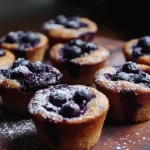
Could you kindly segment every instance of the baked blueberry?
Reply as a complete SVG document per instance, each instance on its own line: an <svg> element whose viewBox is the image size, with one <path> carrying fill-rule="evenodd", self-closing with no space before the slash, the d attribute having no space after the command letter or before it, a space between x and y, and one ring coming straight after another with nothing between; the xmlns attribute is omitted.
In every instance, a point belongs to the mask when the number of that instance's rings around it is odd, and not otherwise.
<svg viewBox="0 0 150 150"><path fill-rule="evenodd" d="M80 47L79 46L71 45L73 46L68 46L64 51L64 57L66 57L68 59L74 59L72 58L80 57L82 53L82 51Z"/></svg>
<svg viewBox="0 0 150 150"><path fill-rule="evenodd" d="M64 25L66 25L67 21L68 21L66 17L64 15L60 15L56 17L56 23Z"/></svg>
<svg viewBox="0 0 150 150"><path fill-rule="evenodd" d="M150 75L146 73L142 72L140 73L136 76L135 77L135 83L149 83L150 85Z"/></svg>
<svg viewBox="0 0 150 150"><path fill-rule="evenodd" d="M71 101L67 103L62 107L61 111L61 115L64 117L69 118L76 117L80 115L80 109L79 105Z"/></svg>
<svg viewBox="0 0 150 150"><path fill-rule="evenodd" d="M24 66L28 66L29 65L29 61L24 59L25 58L19 58L13 63L12 68L15 68L19 66L19 65Z"/></svg>
<svg viewBox="0 0 150 150"><path fill-rule="evenodd" d="M1 48L0 49L0 57L7 55L6 54L5 50Z"/></svg>
<svg viewBox="0 0 150 150"><path fill-rule="evenodd" d="M85 44L83 49L84 49L85 52L90 52L98 49L98 45L96 43L92 42L89 42Z"/></svg>
<svg viewBox="0 0 150 150"><path fill-rule="evenodd" d="M86 102L90 100L92 97L92 93L87 89L80 89L82 90L77 90L74 95L73 99L76 103L80 105L81 103L82 105L83 101L87 101Z"/></svg>
<svg viewBox="0 0 150 150"><path fill-rule="evenodd" d="M38 73L43 72L47 72L49 68L47 68L49 67L39 61L38 61L36 62L35 62L29 65L29 69L33 72Z"/></svg>
<svg viewBox="0 0 150 150"><path fill-rule="evenodd" d="M51 94L49 98L49 102L53 104L54 106L61 107L63 104L67 102L68 96L66 92L67 91L58 90L57 91Z"/></svg>
<svg viewBox="0 0 150 150"><path fill-rule="evenodd" d="M80 17L78 16L74 16L70 19L73 20L80 22L78 21L80 21Z"/></svg>
<svg viewBox="0 0 150 150"><path fill-rule="evenodd" d="M130 62L125 63L122 67L122 71L128 73L137 73L141 70L140 69L136 63Z"/></svg>
<svg viewBox="0 0 150 150"><path fill-rule="evenodd" d="M88 27L88 24L83 22L80 22L80 27Z"/></svg>
<svg viewBox="0 0 150 150"><path fill-rule="evenodd" d="M71 28L78 29L80 27L80 23L74 20L70 20L72 21L68 21L65 26L67 28Z"/></svg>
<svg viewBox="0 0 150 150"><path fill-rule="evenodd" d="M14 79L25 78L31 74L30 70L26 67L24 66L19 66L15 68L11 70L11 71L10 75L12 79Z"/></svg>
<svg viewBox="0 0 150 150"><path fill-rule="evenodd" d="M50 96L49 98L49 102L53 104L54 106L61 107L65 102L66 104L66 99L62 99L64 98Z"/></svg>
<svg viewBox="0 0 150 150"><path fill-rule="evenodd" d="M135 58L135 59L139 57L139 56L143 56L144 55L142 51L143 49L140 47L135 47L132 53L133 59Z"/></svg>
<svg viewBox="0 0 150 150"><path fill-rule="evenodd" d="M4 42L7 42L12 44L13 43L17 43L19 39L18 38L18 34L15 32L11 32L7 34L4 39Z"/></svg>
<svg viewBox="0 0 150 150"><path fill-rule="evenodd" d="M37 33L32 32L28 32L23 34L21 39L20 39L22 43L29 43L32 45L30 46L35 46L38 42L39 44L39 39L36 34Z"/></svg>
<svg viewBox="0 0 150 150"><path fill-rule="evenodd" d="M57 22L54 20L50 20L49 19L48 24L55 24Z"/></svg>
<svg viewBox="0 0 150 150"><path fill-rule="evenodd" d="M109 73L105 73L104 75L106 79L111 80L113 75Z"/></svg>
<svg viewBox="0 0 150 150"><path fill-rule="evenodd" d="M72 40L70 43L70 45L75 45L81 47L85 44L84 43L82 40L78 39L76 40Z"/></svg>
<svg viewBox="0 0 150 150"><path fill-rule="evenodd" d="M0 75L2 75L7 78L10 78L10 71L8 70L0 70Z"/></svg>
<svg viewBox="0 0 150 150"><path fill-rule="evenodd" d="M130 75L124 72L118 72L120 73L115 73L117 74L113 75L112 80L115 81L121 80L130 81L131 79Z"/></svg>
<svg viewBox="0 0 150 150"><path fill-rule="evenodd" d="M149 48L150 46L150 36L145 36L140 38L139 39L139 40L137 44L137 46L144 48Z"/></svg>

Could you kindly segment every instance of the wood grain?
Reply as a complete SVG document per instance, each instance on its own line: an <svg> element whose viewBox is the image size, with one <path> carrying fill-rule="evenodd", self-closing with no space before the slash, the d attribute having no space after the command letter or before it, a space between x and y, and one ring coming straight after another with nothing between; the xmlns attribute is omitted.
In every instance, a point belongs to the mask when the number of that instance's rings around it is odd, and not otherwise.
<svg viewBox="0 0 150 150"><path fill-rule="evenodd" d="M147 121L147 122L139 124L127 126L113 125L104 125L103 131L99 141L95 147L91 150L146 150L150 150L150 121ZM6 112L3 109L1 102L0 103L0 150L43 150L45 149L41 143L39 142L35 128L31 120L27 119L17 119L11 116ZM121 49L124 43L124 42L114 40L102 37L99 37L95 39L98 43L106 48L110 51L111 55L108 60L106 65L113 65L122 64L125 62Z"/></svg>

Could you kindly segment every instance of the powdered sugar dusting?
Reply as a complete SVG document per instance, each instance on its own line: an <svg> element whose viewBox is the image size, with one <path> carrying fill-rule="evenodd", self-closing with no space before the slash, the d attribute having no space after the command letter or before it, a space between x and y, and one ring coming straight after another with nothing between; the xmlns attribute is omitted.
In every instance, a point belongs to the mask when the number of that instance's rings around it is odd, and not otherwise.
<svg viewBox="0 0 150 150"><path fill-rule="evenodd" d="M123 134L126 133L126 129L130 128L132 126L127 126L127 127L122 133L121 129L119 133L118 131L118 134L113 137L115 138L108 138L106 143L105 141L103 144L105 150L105 146L107 150L108 149L125 150L130 150L131 148L133 149L137 146L135 145L139 145L139 149L141 149L142 146L140 145L150 145L148 144L150 141L150 137L146 135L145 136L145 132L149 132L149 129L145 130L145 128L143 131L143 127L139 127L137 126L139 125L134 125L138 127L138 131L137 133L136 130L137 128L134 129L134 127L129 134Z"/></svg>
<svg viewBox="0 0 150 150"><path fill-rule="evenodd" d="M38 139L36 130L34 125L32 121L33 120L15 120L9 116L10 117L8 119L6 115L5 112L4 112L0 110L0 150L6 150L10 149L21 150L44 150L44 147L43 147Z"/></svg>
<svg viewBox="0 0 150 150"><path fill-rule="evenodd" d="M0 124L0 132L2 136L6 138L8 137L12 139L13 139L13 137L17 135L18 136L19 136L26 133L31 132L35 132L35 128L31 120L25 120L27 121L23 120L25 121L11 122L10 121L8 125L8 122L5 122Z"/></svg>
<svg viewBox="0 0 150 150"><path fill-rule="evenodd" d="M52 29L62 28L64 26L57 24L50 24L47 22L43 25L43 29L48 30L54 30Z"/></svg>

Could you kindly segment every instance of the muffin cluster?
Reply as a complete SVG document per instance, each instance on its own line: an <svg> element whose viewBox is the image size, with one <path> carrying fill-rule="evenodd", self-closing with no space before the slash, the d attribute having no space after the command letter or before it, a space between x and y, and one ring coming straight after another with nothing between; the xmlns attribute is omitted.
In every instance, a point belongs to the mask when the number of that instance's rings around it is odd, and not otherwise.
<svg viewBox="0 0 150 150"><path fill-rule="evenodd" d="M99 44L92 41L97 31L97 25L89 19L77 16L67 17L63 15L59 15L54 19L49 20L43 24L43 34L36 32L29 31L25 32L23 31L9 32L0 39L0 93L6 110L20 114L30 114L36 127L39 136L41 140L49 149L60 150L89 150L96 144L99 139L106 116L108 121L127 124L143 122L150 119L150 45L150 36L147 36L127 42L123 48L123 52L127 61L124 65L108 67L103 68L109 56L109 51ZM52 65L42 62L46 51L47 51L48 58ZM91 87L95 83L97 90Z"/></svg>

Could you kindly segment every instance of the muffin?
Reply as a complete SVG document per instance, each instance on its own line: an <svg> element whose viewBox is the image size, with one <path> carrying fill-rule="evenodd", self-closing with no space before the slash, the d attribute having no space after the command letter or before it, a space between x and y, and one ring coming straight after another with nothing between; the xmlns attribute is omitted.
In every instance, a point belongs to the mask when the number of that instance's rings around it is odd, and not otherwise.
<svg viewBox="0 0 150 150"><path fill-rule="evenodd" d="M84 41L77 39L79 40L73 40L68 44L64 44L60 43L53 46L50 52L50 58L53 65L57 68L63 73L64 77L63 79L64 83L74 84L78 84L91 85L93 82L93 77L96 71L103 67L109 55L109 52L104 48L93 42L82 42Z"/></svg>
<svg viewBox="0 0 150 150"><path fill-rule="evenodd" d="M111 67L107 67L97 72L94 78L94 81L98 90L102 92L106 95L109 100L110 104L110 109L108 114L108 118L109 120L114 122L130 124L133 123L137 123L146 121L150 119L150 67L145 65L139 65L135 63L131 62L128 62L121 66Z"/></svg>
<svg viewBox="0 0 150 150"><path fill-rule="evenodd" d="M0 69L0 94L4 103L5 107L7 110L16 112L25 113L28 111L28 104L34 94L37 90L47 88L52 85L58 84L60 79L62 78L62 74L56 69L51 66L47 65L44 64L38 61L33 63L29 62L30 61L23 59L25 58L18 58L9 69Z"/></svg>
<svg viewBox="0 0 150 150"><path fill-rule="evenodd" d="M32 99L29 105L29 112L30 112L38 133L40 139L49 149L60 150L88 150L96 144L99 138L101 131L109 106L107 98L103 94L99 92L95 89L79 85L57 85L43 90L37 91L35 95Z"/></svg>
<svg viewBox="0 0 150 150"><path fill-rule="evenodd" d="M16 57L17 58L22 58L20 57L27 59L32 62L38 61L42 61L46 50L48 46L48 40L46 36L42 34L34 32L28 31L29 32L17 31L15 32L10 32L4 36L0 39L0 47L8 50L12 52Z"/></svg>
<svg viewBox="0 0 150 150"><path fill-rule="evenodd" d="M123 49L123 52L127 61L133 61L137 63L142 64L149 65L150 67L150 36L145 36L138 39L135 39L128 41L125 45Z"/></svg>
<svg viewBox="0 0 150 150"><path fill-rule="evenodd" d="M12 65L15 60L15 56L10 52L9 51L2 48L0 48L0 69L7 69L8 68Z"/></svg>
<svg viewBox="0 0 150 150"><path fill-rule="evenodd" d="M44 23L43 28L44 33L49 37L50 43L51 46L57 43L67 43L71 41L72 40L77 39L81 39L85 41L89 41L93 39L98 29L97 30L97 25L92 21L86 18L76 16L72 17L67 17L63 15L58 15L55 20L50 20Z"/></svg>

